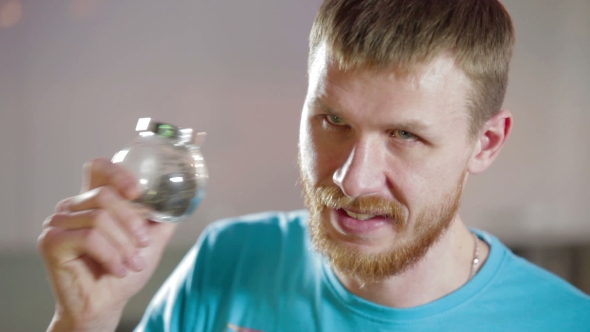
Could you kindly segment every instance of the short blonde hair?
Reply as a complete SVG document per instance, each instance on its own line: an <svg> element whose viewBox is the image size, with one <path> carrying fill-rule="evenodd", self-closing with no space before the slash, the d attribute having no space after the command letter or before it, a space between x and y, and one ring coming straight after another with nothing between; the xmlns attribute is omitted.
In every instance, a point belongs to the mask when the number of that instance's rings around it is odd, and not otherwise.
<svg viewBox="0 0 590 332"><path fill-rule="evenodd" d="M412 72L420 65L427 64L445 53L450 53L454 58L456 64L472 82L472 89L468 102L471 117L470 138L476 138L483 124L501 110L507 86L509 66L514 46L514 30L510 16L502 4L496 0L325 0L314 22L310 36L310 50L308 64L310 69L320 44L325 43L329 55L343 70L354 69L383 70L392 67L404 73Z"/></svg>

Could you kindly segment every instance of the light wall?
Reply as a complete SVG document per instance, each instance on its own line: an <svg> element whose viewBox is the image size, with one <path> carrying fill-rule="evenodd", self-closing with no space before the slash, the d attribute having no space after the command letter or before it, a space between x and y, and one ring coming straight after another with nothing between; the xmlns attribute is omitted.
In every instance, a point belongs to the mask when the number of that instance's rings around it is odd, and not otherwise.
<svg viewBox="0 0 590 332"><path fill-rule="evenodd" d="M0 139L0 154L4 162L0 172L0 209L3 213L0 236L1 250L33 249L42 222L59 200L78 192L82 163L96 156L110 156L133 139L136 119L145 116L209 132L204 151L211 175L208 193L197 213L179 231L173 245L186 246L193 242L204 225L222 217L265 210L293 209L302 207L297 179L296 152L299 115L306 88L307 34L320 1L274 1L270 0L230 1L83 0L22 1L22 18L15 26L0 28L0 98L2 105ZM590 19L590 1L514 0L504 2L514 18L518 39L506 105L515 115L515 130L499 159L490 170L469 180L462 213L468 223L491 231L509 243L582 242L589 239L590 153L587 142L587 125L590 121Z"/></svg>
<svg viewBox="0 0 590 332"><path fill-rule="evenodd" d="M23 331L41 330L51 316L52 300L40 260L34 251L41 224L58 200L76 193L80 185L81 165L95 156L110 156L133 139L136 118L147 116L209 132L204 151L211 175L208 193L195 215L182 225L156 279L128 310L132 322L143 309L147 300L185 249L193 243L204 225L222 217L265 210L288 210L302 207L296 163L299 114L306 89L307 36L320 0L277 1L273 0L186 0L170 1L148 0L10 0L0 0L0 192L0 267L2 275L0 286L0 327ZM517 44L506 105L515 115L515 131L496 163L483 174L471 178L464 197L463 218L468 224L489 230L512 246L543 246L590 243L590 174L590 153L586 128L590 122L590 0L505 0L517 29ZM22 16L18 15L17 3L22 4ZM7 2L12 9L6 14Z"/></svg>

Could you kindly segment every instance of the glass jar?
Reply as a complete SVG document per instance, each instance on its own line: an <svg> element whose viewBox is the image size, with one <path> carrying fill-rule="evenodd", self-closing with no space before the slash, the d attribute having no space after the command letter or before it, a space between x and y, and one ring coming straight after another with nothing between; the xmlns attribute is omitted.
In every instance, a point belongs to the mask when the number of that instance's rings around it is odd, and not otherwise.
<svg viewBox="0 0 590 332"><path fill-rule="evenodd" d="M134 201L146 218L160 222L179 222L187 218L196 208L204 195L208 174L200 147L203 142L205 133L195 133L189 128L181 128L168 124L154 121L150 118L140 118L137 124L136 130L139 134L138 138L129 146L116 153L112 159L112 163L120 163L135 175L139 183L141 194L139 198Z"/></svg>

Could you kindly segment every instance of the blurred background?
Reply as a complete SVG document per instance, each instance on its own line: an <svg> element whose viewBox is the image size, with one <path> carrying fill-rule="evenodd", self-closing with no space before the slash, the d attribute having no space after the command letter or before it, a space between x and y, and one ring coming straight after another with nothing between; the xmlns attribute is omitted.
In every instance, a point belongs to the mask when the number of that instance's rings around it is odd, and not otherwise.
<svg viewBox="0 0 590 332"><path fill-rule="evenodd" d="M193 217L180 227L151 283L129 304L119 330L128 331L137 323L150 298L207 224L221 218L266 210L288 210L302 208L296 161L299 114L306 90L307 37L321 0L278 1L274 0L170 0L0 0L0 212L0 331L42 331L53 314L53 297L35 244L43 222L58 201L79 192L82 163L97 156L110 157L134 138L136 119L147 116L209 133L203 150L211 173L207 196ZM517 43L505 107L513 111L515 123L513 134L496 163L486 172L470 179L461 210L466 223L493 233L520 254L562 276L586 292L590 292L590 174L590 147L586 140L590 116L590 0L504 0L517 28Z"/></svg>

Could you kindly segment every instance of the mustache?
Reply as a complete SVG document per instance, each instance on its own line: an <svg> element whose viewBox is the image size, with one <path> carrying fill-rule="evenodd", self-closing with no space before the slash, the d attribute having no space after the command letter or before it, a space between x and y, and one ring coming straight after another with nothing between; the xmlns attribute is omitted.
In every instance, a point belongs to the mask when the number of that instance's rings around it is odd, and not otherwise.
<svg viewBox="0 0 590 332"><path fill-rule="evenodd" d="M358 213L364 214L384 216L398 222L401 222L405 220L405 213L402 205L398 201L387 199L380 197L363 197L353 198L345 195L339 187L321 186L314 189L312 194L315 198L315 201L321 206L337 209L344 209L351 210Z"/></svg>

